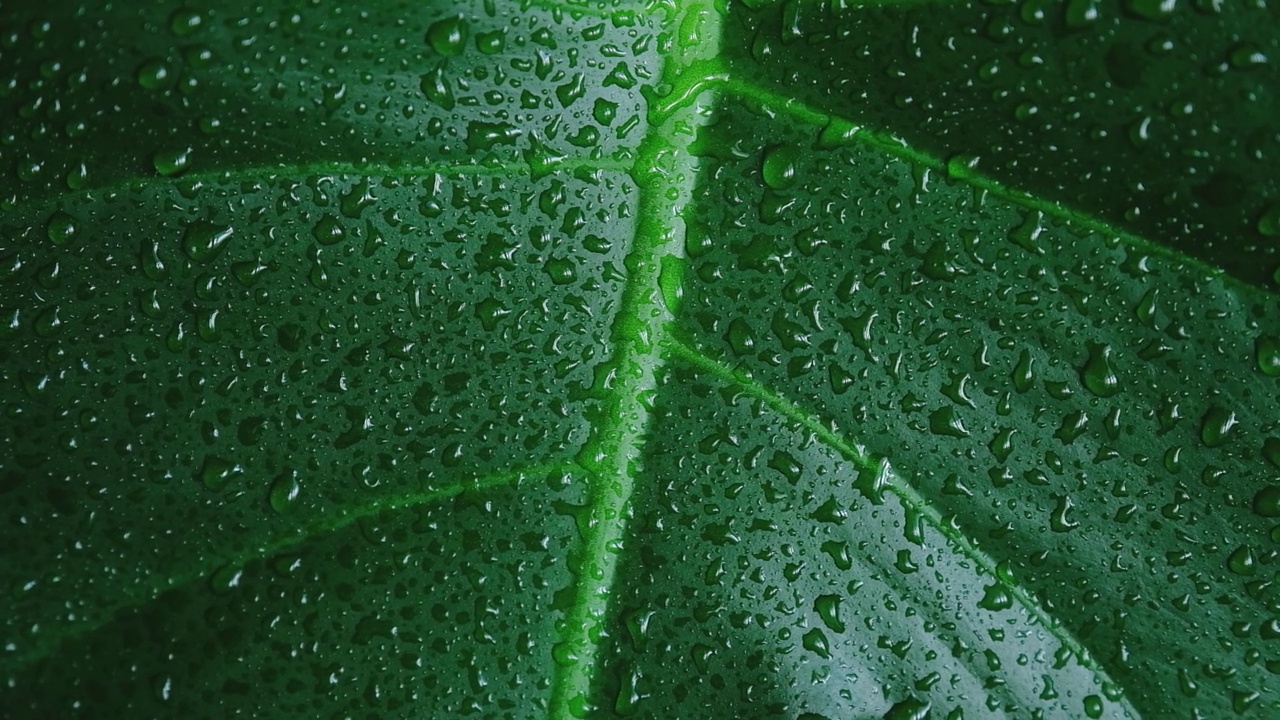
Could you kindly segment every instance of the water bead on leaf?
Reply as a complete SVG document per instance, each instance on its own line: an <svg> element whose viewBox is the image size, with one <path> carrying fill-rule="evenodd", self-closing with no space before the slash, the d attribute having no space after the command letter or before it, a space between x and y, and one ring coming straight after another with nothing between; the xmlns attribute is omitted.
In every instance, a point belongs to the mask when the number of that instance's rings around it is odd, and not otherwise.
<svg viewBox="0 0 1280 720"><path fill-rule="evenodd" d="M463 17L452 17L437 21L430 26L426 33L426 39L430 47L437 53L443 56L450 57L460 55L465 48L469 35L469 24Z"/></svg>

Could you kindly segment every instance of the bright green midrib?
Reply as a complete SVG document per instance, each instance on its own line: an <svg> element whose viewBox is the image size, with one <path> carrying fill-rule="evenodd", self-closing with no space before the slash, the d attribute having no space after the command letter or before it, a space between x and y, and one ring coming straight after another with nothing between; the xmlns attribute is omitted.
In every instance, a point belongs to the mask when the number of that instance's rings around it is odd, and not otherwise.
<svg viewBox="0 0 1280 720"><path fill-rule="evenodd" d="M605 422L596 426L578 461L590 470L588 517L575 574L576 589L574 602L563 621L563 631L557 643L557 657L548 718L565 719L575 717L574 705L588 696L596 668L598 644L591 631L605 616L617 561L614 546L621 541L626 529L625 512L634 488L633 463L643 443L650 416L643 398L656 387L656 376L662 361L660 340L668 317L654 311L652 288L657 288L657 272L663 232L654 201L664 190L659 183L639 181L638 225L626 263L629 273L611 335L616 351L599 376L615 384L601 397ZM636 175L642 175L653 159L653 146L667 142L654 132L644 139Z"/></svg>
<svg viewBox="0 0 1280 720"><path fill-rule="evenodd" d="M665 343L672 356L693 368L732 386L744 394L759 401L788 420L814 433L820 441L843 456L861 472L878 472L877 464L841 433L818 415L807 411L743 372L730 367L678 339L668 338ZM993 581L997 581L996 561L979 548L965 535L943 521L940 513L913 487L892 469L887 475L886 489L896 495L905 508L920 515L924 521L949 540L955 548ZM1022 585L1001 583L1021 606L1056 639L1073 653L1081 664L1098 675L1102 683L1122 687L1079 639L1057 619L1045 610ZM1124 696L1120 703L1136 718L1142 717Z"/></svg>
<svg viewBox="0 0 1280 720"><path fill-rule="evenodd" d="M1119 241L1138 250L1179 263L1222 282L1236 291L1260 293L1270 297L1280 297L1280 292L1240 280L1219 267L1185 254L1178 250L1132 233L1083 211L1008 187L984 174L970 170L954 175L950 174L947 161L931 153L912 147L902 140L885 131L871 128L858 120L836 116L764 87L733 75L723 63L717 63L715 68L707 71L704 84L714 84L724 91L740 98L783 111L795 119L820 129L834 121L844 122L858 129L851 141L862 143L916 166L938 172L1005 201L1067 222Z"/></svg>
<svg viewBox="0 0 1280 720"><path fill-rule="evenodd" d="M524 478L562 472L585 473L572 460L539 463L472 479L437 489L381 498L332 516L322 516L300 527L292 527L286 532L238 553L226 555L187 569L175 575L167 576L143 588L136 588L108 606L96 609L96 617L73 626L65 632L44 635L26 651L0 658L0 673L17 671L49 657L66 642L89 634L110 624L120 612L152 602L165 592L206 580L218 569L224 567L242 567L252 561L269 557L300 546L322 536L340 531L361 520L386 511L408 509L449 499L466 492L481 492L516 483Z"/></svg>
<svg viewBox="0 0 1280 720"><path fill-rule="evenodd" d="M526 161L507 164L481 164L454 162L433 162L410 164L356 163L327 161L202 170L169 176L129 177L98 186L91 186L37 198L46 202L100 195L107 195L124 191L196 183L221 183L288 180L299 181L312 176L403 177L420 177L438 174L450 176L507 177L530 173L571 172L582 170L599 170L609 172L630 172L635 162L609 158L596 159L570 157L552 161L537 167Z"/></svg>
<svg viewBox="0 0 1280 720"><path fill-rule="evenodd" d="M607 620L620 549L627 531L629 508L651 420L650 406L666 356L666 340L675 310L664 303L664 260L683 265L683 238L675 238L681 213L690 201L697 177L696 158L688 151L695 129L701 122L693 89L701 88L701 76L685 58L714 53L720 40L719 15L712 9L700 43L687 47L673 41L671 55L663 58L663 78L671 82L669 97L684 98L677 105L650 98L649 115L650 127L640 144L634 176L639 194L635 234L625 262L628 276L610 336L616 352L596 379L610 386L601 389L600 421L580 454L578 464L592 472L587 519L575 568L575 600L563 620L553 655L555 663L548 714L549 720L569 720L591 710L593 683L599 670L602 629ZM706 0L679 0L668 17L678 27L695 12L707 10Z"/></svg>

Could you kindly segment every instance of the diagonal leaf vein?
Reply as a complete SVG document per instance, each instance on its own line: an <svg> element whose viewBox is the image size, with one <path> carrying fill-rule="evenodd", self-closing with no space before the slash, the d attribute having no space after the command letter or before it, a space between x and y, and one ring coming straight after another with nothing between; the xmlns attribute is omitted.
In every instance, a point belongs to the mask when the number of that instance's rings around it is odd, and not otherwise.
<svg viewBox="0 0 1280 720"><path fill-rule="evenodd" d="M763 404L783 417L813 433L824 444L836 451L859 470L877 472L877 463L832 422L803 408L741 370L731 367L678 339L667 339L666 345L671 355L691 368L718 379ZM885 489L898 497L904 508L919 515L931 527L949 540L959 552L983 573L993 579L997 578L996 561L962 532L943 520L941 513L914 487L894 469L885 474ZM1106 667L1090 653L1087 647L1024 587L1016 583L1004 585L1013 598L1033 618L1075 655L1083 666L1098 674L1104 684L1122 687L1109 673ZM1131 717L1141 716L1127 699L1121 699Z"/></svg>
<svg viewBox="0 0 1280 720"><path fill-rule="evenodd" d="M516 484L528 478L545 476L552 473L577 469L572 461L547 461L512 470L507 470L439 487L376 499L334 515L322 516L238 552L213 558L176 574L157 578L157 582L133 590L106 607L98 610L96 617L75 625L63 632L46 635L27 650L4 659L4 664L12 670L32 665L52 655L67 642L92 633L108 625L121 613L153 602L165 592L188 586L207 578L220 567L240 567L252 561L270 557L302 546L318 538L338 532L362 520L384 512L401 511L444 501L468 492L481 492Z"/></svg>

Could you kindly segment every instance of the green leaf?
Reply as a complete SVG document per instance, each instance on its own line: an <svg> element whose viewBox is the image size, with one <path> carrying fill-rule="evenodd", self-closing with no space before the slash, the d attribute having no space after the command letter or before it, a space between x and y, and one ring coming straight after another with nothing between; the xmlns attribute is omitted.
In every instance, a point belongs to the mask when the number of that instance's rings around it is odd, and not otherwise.
<svg viewBox="0 0 1280 720"><path fill-rule="evenodd" d="M1044 2L871 5L837 0L533 1L178 6L161 2L82 7L58 1L0 7L0 173L0 368L5 416L0 442L0 697L8 716L523 717L1265 717L1280 710L1280 521L1280 305L1272 289L1276 252L1275 22L1261 5Z"/></svg>

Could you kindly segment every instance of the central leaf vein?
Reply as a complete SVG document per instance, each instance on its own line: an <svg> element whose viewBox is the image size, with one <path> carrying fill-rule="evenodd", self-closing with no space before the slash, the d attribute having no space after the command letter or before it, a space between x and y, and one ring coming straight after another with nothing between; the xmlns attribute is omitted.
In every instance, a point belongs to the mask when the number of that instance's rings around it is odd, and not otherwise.
<svg viewBox="0 0 1280 720"><path fill-rule="evenodd" d="M667 20L681 27L681 34L664 60L663 75L670 87L668 98L683 98L677 105L650 97L650 127L640 145L634 176L639 192L638 222L626 261L627 281L611 333L615 354L597 374L591 392L600 405L591 435L577 459L590 474L587 519L581 531L581 545L571 565L575 576L574 602L562 622L553 654L556 664L548 717L562 720L588 713L617 566L650 423L651 408L665 356L665 341L676 310L667 269L683 262L683 213L692 196L698 168L689 148L708 113L698 93L688 92L690 82L696 83L700 74L690 70L701 59L715 54L720 35L718 13L698 0L673 9Z"/></svg>

